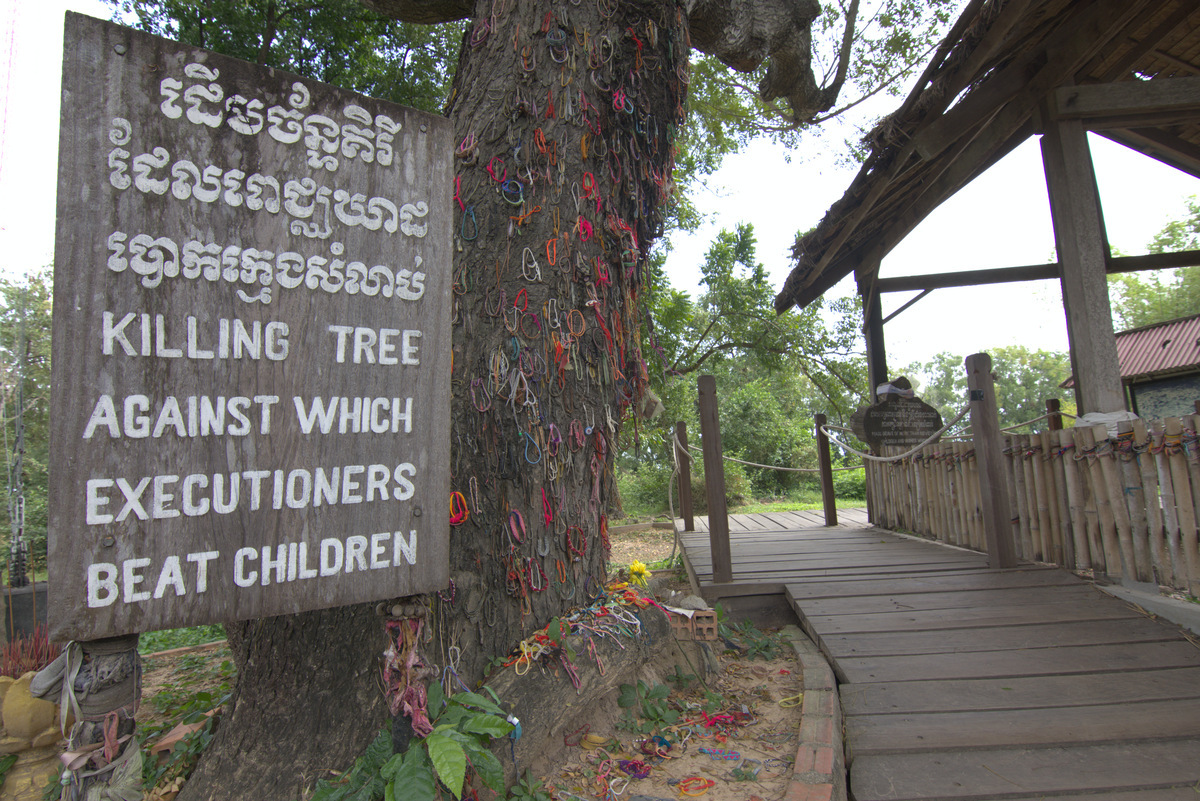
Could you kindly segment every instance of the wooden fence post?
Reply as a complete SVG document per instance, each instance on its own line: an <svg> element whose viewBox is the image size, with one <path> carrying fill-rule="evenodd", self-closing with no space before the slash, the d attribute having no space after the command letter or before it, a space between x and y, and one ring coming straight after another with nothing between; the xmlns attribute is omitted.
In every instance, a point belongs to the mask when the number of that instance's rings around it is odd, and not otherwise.
<svg viewBox="0 0 1200 801"><path fill-rule="evenodd" d="M691 457L688 445L686 426L685 421L677 421L675 429L675 438L673 446L676 450L676 457L679 468L678 482L680 505L680 514L684 522L684 531L695 531L694 512L691 483Z"/></svg>
<svg viewBox="0 0 1200 801"><path fill-rule="evenodd" d="M827 423L827 416L819 413L814 415L815 430L817 442L817 450L820 480L824 511L825 525L830 527L838 525L831 462L830 447L828 438L822 429Z"/></svg>
<svg viewBox="0 0 1200 801"><path fill-rule="evenodd" d="M1060 412L1061 406L1059 399L1054 398L1045 400L1046 411L1049 415L1048 422L1048 430L1053 431L1057 431L1062 430L1062 417Z"/></svg>
<svg viewBox="0 0 1200 801"><path fill-rule="evenodd" d="M715 381L713 375L701 375L698 380L699 412L706 483L706 491L713 577L713 583L732 583L732 571L724 477L722 445L720 437Z"/></svg>
<svg viewBox="0 0 1200 801"><path fill-rule="evenodd" d="M991 373L992 360L987 353L978 353L967 357L965 361L970 396L971 422L979 476L980 501L990 567L994 569L1009 568L1016 566L1014 546L1011 537L1011 523L1008 517L1010 508L1003 462L1003 444L1000 436L994 388Z"/></svg>

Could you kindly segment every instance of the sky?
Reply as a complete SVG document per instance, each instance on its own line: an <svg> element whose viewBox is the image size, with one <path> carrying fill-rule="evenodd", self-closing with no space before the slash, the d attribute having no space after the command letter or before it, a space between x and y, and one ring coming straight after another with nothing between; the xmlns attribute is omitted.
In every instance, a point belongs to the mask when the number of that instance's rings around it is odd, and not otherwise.
<svg viewBox="0 0 1200 801"><path fill-rule="evenodd" d="M59 88L61 77L63 13L67 8L106 19L110 9L93 0L3 0L0 13L0 273L17 276L50 264L53 258ZM792 267L788 255L797 232L813 227L850 184L857 167L840 165L829 149L838 137L826 136L820 146L789 153L772 143L758 142L729 158L694 197L706 223L694 234L674 234L666 269L675 288L696 293L704 254L717 232L747 221L754 224L760 257L777 290ZM1043 263L1052 259L1053 241L1045 185L1036 141L1030 140L934 212L882 262L882 277ZM1009 344L1065 352L1067 337L1057 281L936 290L884 327L889 367L901 367L945 351L961 355ZM1092 147L1110 242L1128 255L1141 254L1157 230L1185 213L1185 198L1200 193L1199 180L1093 135ZM883 297L885 317L916 293L892 293ZM854 294L853 282L847 279L833 289L832 296ZM901 102L892 97L883 112Z"/></svg>
<svg viewBox="0 0 1200 801"><path fill-rule="evenodd" d="M882 262L880 276L889 277L1046 263L1053 260L1054 243L1044 176L1037 139L1030 139L933 212ZM694 235L675 234L666 269L675 288L698 293L699 267L716 232L745 221L754 224L759 256L777 291L792 268L790 252L798 231L806 231L820 221L831 204L841 197L857 172L857 167L837 167L812 156L786 163L780 148L765 144L729 158L695 199L707 223ZM936 290L884 326L888 368L899 368L946 351L962 356L994 347L1016 345L1065 352L1068 347L1065 319L1057 280ZM1186 214L1186 198L1200 194L1200 180L1096 135L1089 135L1110 243L1126 255L1145 254L1147 244L1167 223ZM886 293L882 300L885 317L919 293ZM851 296L856 292L852 276L835 286L829 297Z"/></svg>

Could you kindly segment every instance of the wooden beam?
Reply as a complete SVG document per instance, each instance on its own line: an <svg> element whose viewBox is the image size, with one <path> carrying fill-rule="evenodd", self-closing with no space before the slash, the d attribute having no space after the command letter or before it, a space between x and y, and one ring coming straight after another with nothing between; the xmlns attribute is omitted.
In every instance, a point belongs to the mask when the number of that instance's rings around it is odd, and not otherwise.
<svg viewBox="0 0 1200 801"><path fill-rule="evenodd" d="M1139 17L1135 20L1123 38L1130 42L1131 46L1120 58L1111 64L1106 72L1100 77L1099 82L1104 83L1120 79L1129 75L1134 66L1148 53L1153 51L1169 35L1197 11L1197 7L1187 3L1181 3L1174 12L1148 33L1135 38L1136 28L1145 21ZM1094 71L1093 64L1088 64L1076 76L1076 83L1088 82L1088 78ZM1102 59L1103 55L1098 55L1096 59Z"/></svg>
<svg viewBox="0 0 1200 801"><path fill-rule="evenodd" d="M1100 135L1196 177L1200 177L1200 147L1162 130L1149 128L1117 129L1099 131Z"/></svg>
<svg viewBox="0 0 1200 801"><path fill-rule="evenodd" d="M931 291L935 289L1057 279L1061 277L1058 263L958 271L942 273L881 278L876 281L876 290L881 293L913 291ZM1200 266L1200 250L1185 251L1134 256L1108 257L1106 264L1106 274L1110 275L1130 272Z"/></svg>
<svg viewBox="0 0 1200 801"><path fill-rule="evenodd" d="M869 385L869 402L874 402L875 397L874 393L875 387L888 381L881 298L880 292L872 287L874 280L859 284L859 293L862 299Z"/></svg>
<svg viewBox="0 0 1200 801"><path fill-rule="evenodd" d="M1184 267L1191 267L1200 265L1200 250L1190 250L1177 252L1150 254L1137 256L1111 257L1108 261L1107 273L1111 274L1160 269L1170 269Z"/></svg>
<svg viewBox="0 0 1200 801"><path fill-rule="evenodd" d="M1053 91L1052 114L1056 119L1094 118L1152 113L1185 111L1200 117L1200 77L1145 80L1130 80L1091 85L1063 86Z"/></svg>
<svg viewBox="0 0 1200 801"><path fill-rule="evenodd" d="M1040 47L1027 53L985 80L954 107L915 137L917 152L926 160L932 159L980 125L986 125L998 108L1020 98L1023 106L1032 112L1042 94L1071 76L1140 13L1145 1L1108 0L1089 4L1070 19L1064 19Z"/></svg>
<svg viewBox="0 0 1200 801"><path fill-rule="evenodd" d="M698 378L699 413L705 473L711 558L712 562L712 582L717 583L729 583L733 581L725 489L722 445L720 437L715 379L712 375L703 375Z"/></svg>
<svg viewBox="0 0 1200 801"><path fill-rule="evenodd" d="M1165 110L1140 114L1122 114L1111 116L1104 115L1084 118L1083 122L1086 130L1098 132L1113 129L1119 129L1168 128L1181 125L1190 125L1200 122L1200 113L1191 109L1163 109Z"/></svg>
<svg viewBox="0 0 1200 801"><path fill-rule="evenodd" d="M1166 52L1156 49L1149 51L1156 57L1178 68L1193 74L1200 74L1200 67L1187 61L1178 58Z"/></svg>
<svg viewBox="0 0 1200 801"><path fill-rule="evenodd" d="M971 270L924 275L884 278L878 280L879 292L890 292L939 289L944 288L1055 279L1059 278L1059 269L1057 263L1002 268Z"/></svg>
<svg viewBox="0 0 1200 801"><path fill-rule="evenodd" d="M923 289L920 293L903 304L883 319L884 326L889 322L925 297L933 291L932 289Z"/></svg>
<svg viewBox="0 0 1200 801"><path fill-rule="evenodd" d="M1061 285L1066 313L1077 404L1079 412L1113 412L1124 410L1117 352L1106 279L1108 249L1093 168L1084 128L1078 120L1062 120L1048 125L1041 144L1055 235L1056 247L1061 266Z"/></svg>
<svg viewBox="0 0 1200 801"><path fill-rule="evenodd" d="M943 187L949 182L954 188L934 194L939 199L931 205L923 204L923 213L904 212L904 226L891 225L888 234L907 233L937 205L993 162L1025 139L1033 129L1029 121L1043 95L1072 75L1144 9L1148 0L1101 0L1084 5L1079 12L1060 24L1041 49L996 73L968 95L952 112L935 117L945 106L941 103L928 111L931 122L917 128L909 142L899 148L889 161L870 165L875 172L861 185L862 171L851 186L862 193L847 206L844 222L815 259L801 285L795 286L790 275L774 306L781 312L794 305L805 306L830 288L849 271L842 268L831 269L836 262L846 264L862 255L840 252L890 192L898 177L911 168L910 159L919 145L932 153L956 146L961 154L940 169L952 172L954 180L940 182ZM969 118L967 101L980 96L978 114L988 116L989 124L984 126L979 118L963 137L965 120L956 119L959 114ZM999 102L1006 98L1011 99L994 119L986 111L984 100ZM880 248L876 240L869 244L883 255L897 243L897 239ZM1025 88L1010 97L1011 90L1019 85ZM989 97L976 94L990 86Z"/></svg>

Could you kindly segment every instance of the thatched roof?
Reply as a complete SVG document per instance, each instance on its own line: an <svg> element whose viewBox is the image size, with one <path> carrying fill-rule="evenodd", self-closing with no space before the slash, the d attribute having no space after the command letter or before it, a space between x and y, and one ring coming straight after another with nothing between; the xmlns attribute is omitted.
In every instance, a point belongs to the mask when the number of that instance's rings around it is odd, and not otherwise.
<svg viewBox="0 0 1200 801"><path fill-rule="evenodd" d="M796 242L793 253L796 265L775 301L776 311L807 305L853 271L866 279L881 259L935 208L1041 128L1041 119L1079 118L1088 129L1200 177L1200 77L1200 5L1194 0L971 0L902 106L869 134L870 155L844 196L834 204L816 229Z"/></svg>

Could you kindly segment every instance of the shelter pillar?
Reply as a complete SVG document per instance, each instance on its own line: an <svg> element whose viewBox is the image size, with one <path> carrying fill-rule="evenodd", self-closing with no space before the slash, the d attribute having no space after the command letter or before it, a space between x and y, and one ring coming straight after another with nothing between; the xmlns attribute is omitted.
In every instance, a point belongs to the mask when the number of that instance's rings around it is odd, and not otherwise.
<svg viewBox="0 0 1200 801"><path fill-rule="evenodd" d="M888 382L881 298L881 294L876 286L876 278L879 265L877 261L866 275L865 279L859 278L858 289L862 302L864 321L864 333L868 366L869 388L869 403L875 402L875 387Z"/></svg>
<svg viewBox="0 0 1200 801"><path fill-rule="evenodd" d="M1041 145L1053 222L1077 403L1080 412L1112 412L1124 409L1119 363L1109 300L1106 273L1108 246L1096 182L1085 130L1079 120L1048 120Z"/></svg>

